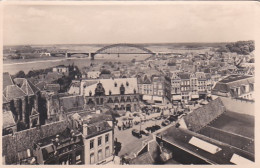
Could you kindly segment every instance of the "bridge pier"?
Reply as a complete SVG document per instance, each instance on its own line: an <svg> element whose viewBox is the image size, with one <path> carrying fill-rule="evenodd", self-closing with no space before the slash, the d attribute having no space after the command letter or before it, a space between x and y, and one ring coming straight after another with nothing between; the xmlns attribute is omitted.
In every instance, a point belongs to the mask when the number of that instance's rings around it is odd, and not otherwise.
<svg viewBox="0 0 260 168"><path fill-rule="evenodd" d="M65 53L65 57L67 58L72 56L71 55L70 53Z"/></svg>
<svg viewBox="0 0 260 168"><path fill-rule="evenodd" d="M94 60L94 57L95 53L89 53L89 55L91 58L91 60Z"/></svg>

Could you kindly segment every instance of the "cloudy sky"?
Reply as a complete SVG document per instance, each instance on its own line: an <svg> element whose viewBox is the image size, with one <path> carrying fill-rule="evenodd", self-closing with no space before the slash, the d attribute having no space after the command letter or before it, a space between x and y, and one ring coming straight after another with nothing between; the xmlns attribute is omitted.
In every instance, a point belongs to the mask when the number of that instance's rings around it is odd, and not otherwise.
<svg viewBox="0 0 260 168"><path fill-rule="evenodd" d="M70 44L93 43L119 43L123 42L134 43L149 43L172 42L222 42L254 39L254 4L238 3L225 4L221 3L210 3L200 4L194 3L154 4L112 4L103 4L67 5L5 5L4 10L3 21L4 45L17 44Z"/></svg>

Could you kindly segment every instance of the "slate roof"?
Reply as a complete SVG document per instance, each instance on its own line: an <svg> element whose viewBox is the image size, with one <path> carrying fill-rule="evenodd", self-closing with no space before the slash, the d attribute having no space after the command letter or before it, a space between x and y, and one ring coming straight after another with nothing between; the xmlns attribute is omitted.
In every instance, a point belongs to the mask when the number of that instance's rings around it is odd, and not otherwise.
<svg viewBox="0 0 260 168"><path fill-rule="evenodd" d="M3 90L9 85L13 85L14 84L12 79L9 73L8 72L4 72L3 75Z"/></svg>
<svg viewBox="0 0 260 168"><path fill-rule="evenodd" d="M15 84L17 84L21 89L21 91L22 89L25 94L26 92L26 95L33 95L37 92L41 90L35 86L32 82L24 78L15 78L14 80Z"/></svg>
<svg viewBox="0 0 260 168"><path fill-rule="evenodd" d="M16 85L8 85L3 92L3 94L6 98L7 100L11 100L16 98L20 98L27 95L26 94L26 93Z"/></svg>
<svg viewBox="0 0 260 168"><path fill-rule="evenodd" d="M11 111L4 111L3 114L3 128L11 127L12 126L16 125L16 123L15 123L13 115Z"/></svg>

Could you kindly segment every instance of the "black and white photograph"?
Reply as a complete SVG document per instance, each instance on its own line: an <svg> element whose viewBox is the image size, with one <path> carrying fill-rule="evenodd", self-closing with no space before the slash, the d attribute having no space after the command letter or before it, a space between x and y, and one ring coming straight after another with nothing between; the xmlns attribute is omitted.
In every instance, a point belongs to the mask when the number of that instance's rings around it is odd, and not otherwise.
<svg viewBox="0 0 260 168"><path fill-rule="evenodd" d="M2 15L2 73L2 108L1 118L2 124L2 165L173 165L247 165L244 167L254 167L256 160L256 142L255 101L257 97L255 83L256 32L259 28L256 23L258 17L259 3L255 2L139 2L101 2L7 2L1 3Z"/></svg>

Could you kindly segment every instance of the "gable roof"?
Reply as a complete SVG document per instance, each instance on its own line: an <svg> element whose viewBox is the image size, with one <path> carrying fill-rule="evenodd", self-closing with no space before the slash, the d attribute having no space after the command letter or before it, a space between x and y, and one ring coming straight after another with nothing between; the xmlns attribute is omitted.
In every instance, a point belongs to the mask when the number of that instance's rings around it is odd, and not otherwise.
<svg viewBox="0 0 260 168"><path fill-rule="evenodd" d="M215 87L212 89L213 93L216 92L229 93L229 91L232 95L233 93L231 91L232 88L241 87L244 85L249 85L250 83L254 83L254 77L248 77L250 76L244 77L235 77L238 75L231 75L232 77L229 76L220 81L216 83Z"/></svg>
<svg viewBox="0 0 260 168"><path fill-rule="evenodd" d="M47 83L44 81L42 81L36 84L37 89L38 87L42 92L45 88Z"/></svg>
<svg viewBox="0 0 260 168"><path fill-rule="evenodd" d="M13 81L9 73L8 72L4 72L3 75L3 90L9 85L14 85Z"/></svg>
<svg viewBox="0 0 260 168"><path fill-rule="evenodd" d="M4 111L3 114L3 128L5 128L16 125L16 123L15 123L13 115L11 111Z"/></svg>
<svg viewBox="0 0 260 168"><path fill-rule="evenodd" d="M7 100L11 100L16 98L20 98L21 97L26 96L25 92L22 90L16 85L8 85L3 92L3 93Z"/></svg>
<svg viewBox="0 0 260 168"><path fill-rule="evenodd" d="M25 93L28 95L33 95L38 91L40 91L40 89L35 86L32 82L24 78L15 78L14 80L15 84L17 84L21 89Z"/></svg>
<svg viewBox="0 0 260 168"><path fill-rule="evenodd" d="M185 122L188 127L194 131L198 131L207 125L217 117L226 111L226 108L225 108L223 103L220 98L218 98L201 107L196 109L191 113L184 117Z"/></svg>

